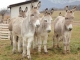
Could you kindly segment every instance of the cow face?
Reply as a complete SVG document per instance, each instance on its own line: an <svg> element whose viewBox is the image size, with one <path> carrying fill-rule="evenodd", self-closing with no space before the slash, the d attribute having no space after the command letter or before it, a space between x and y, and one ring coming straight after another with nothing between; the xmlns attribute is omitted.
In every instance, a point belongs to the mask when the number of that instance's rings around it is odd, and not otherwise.
<svg viewBox="0 0 80 60"><path fill-rule="evenodd" d="M40 18L35 16L36 15L31 15L31 18L30 23L33 24L34 27L38 28L40 25Z"/></svg>
<svg viewBox="0 0 80 60"><path fill-rule="evenodd" d="M39 9L41 5L41 1L37 2L39 3L33 3L32 1L31 6L31 10L32 12L30 13L36 14L34 13L40 14Z"/></svg>
<svg viewBox="0 0 80 60"><path fill-rule="evenodd" d="M51 23L52 17L51 16L51 12L48 11L48 7L47 9L46 7L44 17L43 17L45 28L46 26L46 31L49 33L51 30Z"/></svg>
<svg viewBox="0 0 80 60"><path fill-rule="evenodd" d="M68 6L66 6L66 10L65 19L65 24L68 31L71 31L73 27L72 28L72 24L74 16L74 12L76 9L76 7L75 7L71 10L68 9Z"/></svg>
<svg viewBox="0 0 80 60"><path fill-rule="evenodd" d="M28 9L28 7L24 8L26 9L24 10L23 11L21 7L19 7L19 17L24 17L22 18L26 17L26 13Z"/></svg>

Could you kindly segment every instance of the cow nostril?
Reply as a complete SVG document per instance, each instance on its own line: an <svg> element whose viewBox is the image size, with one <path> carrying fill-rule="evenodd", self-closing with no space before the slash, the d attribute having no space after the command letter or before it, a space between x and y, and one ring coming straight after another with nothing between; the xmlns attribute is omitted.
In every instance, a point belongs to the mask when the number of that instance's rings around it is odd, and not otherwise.
<svg viewBox="0 0 80 60"><path fill-rule="evenodd" d="M69 12L72 13L72 11Z"/></svg>
<svg viewBox="0 0 80 60"><path fill-rule="evenodd" d="M73 30L71 29L73 28L69 28L69 31Z"/></svg>
<svg viewBox="0 0 80 60"><path fill-rule="evenodd" d="M40 25L36 25L37 27L38 29Z"/></svg>
<svg viewBox="0 0 80 60"><path fill-rule="evenodd" d="M37 9L37 7L34 7L34 9Z"/></svg>
<svg viewBox="0 0 80 60"><path fill-rule="evenodd" d="M50 30L46 31L49 33L52 31Z"/></svg>

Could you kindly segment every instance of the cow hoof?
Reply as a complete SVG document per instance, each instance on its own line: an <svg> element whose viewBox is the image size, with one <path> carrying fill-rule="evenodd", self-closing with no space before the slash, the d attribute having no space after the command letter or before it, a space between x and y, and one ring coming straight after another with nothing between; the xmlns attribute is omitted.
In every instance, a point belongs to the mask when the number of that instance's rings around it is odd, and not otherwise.
<svg viewBox="0 0 80 60"><path fill-rule="evenodd" d="M66 55L66 52L63 52L64 55Z"/></svg>
<svg viewBox="0 0 80 60"><path fill-rule="evenodd" d="M31 56L27 55L28 60L31 60Z"/></svg>
<svg viewBox="0 0 80 60"><path fill-rule="evenodd" d="M70 54L70 50L67 50L67 53Z"/></svg>
<svg viewBox="0 0 80 60"><path fill-rule="evenodd" d="M11 43L11 46L13 46L13 43Z"/></svg>
<svg viewBox="0 0 80 60"><path fill-rule="evenodd" d="M21 54L22 52L22 50L17 50L19 51L17 52Z"/></svg>
<svg viewBox="0 0 80 60"><path fill-rule="evenodd" d="M13 54L16 54L16 51L12 50Z"/></svg>
<svg viewBox="0 0 80 60"><path fill-rule="evenodd" d="M57 45L53 45L53 48L57 48Z"/></svg>
<svg viewBox="0 0 80 60"><path fill-rule="evenodd" d="M38 51L38 53L41 53L41 51Z"/></svg>
<svg viewBox="0 0 80 60"><path fill-rule="evenodd" d="M28 60L31 60L31 58L28 58Z"/></svg>
<svg viewBox="0 0 80 60"><path fill-rule="evenodd" d="M43 53L39 52L38 51L38 55L41 55Z"/></svg>
<svg viewBox="0 0 80 60"><path fill-rule="evenodd" d="M23 58L26 58L27 57L26 54L23 54Z"/></svg>
<svg viewBox="0 0 80 60"><path fill-rule="evenodd" d="M19 54L23 53L21 52L23 51L18 51Z"/></svg>
<svg viewBox="0 0 80 60"><path fill-rule="evenodd" d="M59 44L58 46L57 44L57 48L60 48Z"/></svg>
<svg viewBox="0 0 80 60"><path fill-rule="evenodd" d="M46 54L48 54L48 52L43 52Z"/></svg>
<svg viewBox="0 0 80 60"><path fill-rule="evenodd" d="M33 48L33 50L37 50L37 48Z"/></svg>
<svg viewBox="0 0 80 60"><path fill-rule="evenodd" d="M65 51L64 49L63 54L66 54L66 50Z"/></svg>
<svg viewBox="0 0 80 60"><path fill-rule="evenodd" d="M13 52L13 54L16 54L16 52Z"/></svg>

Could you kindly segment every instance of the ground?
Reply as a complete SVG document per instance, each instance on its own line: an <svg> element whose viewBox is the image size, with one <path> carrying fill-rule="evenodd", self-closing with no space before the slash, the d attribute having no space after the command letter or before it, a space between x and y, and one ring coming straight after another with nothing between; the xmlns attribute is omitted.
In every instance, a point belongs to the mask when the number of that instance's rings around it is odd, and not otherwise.
<svg viewBox="0 0 80 60"><path fill-rule="evenodd" d="M72 33L71 40L70 44L71 52L70 54L65 54L67 55L62 54L62 50L63 46L61 41L61 48L60 49L56 49L52 48L52 37L54 33L53 32L53 28L52 31L49 35L48 42L48 54L45 54L43 51L43 49L41 53L38 53L36 48L36 50L31 50L31 52L32 60L80 60L80 11L76 11L75 13L75 17L73 23L73 29ZM0 60L27 60L27 58L22 59L22 54L21 54L17 52L16 54L12 54L12 46L10 44L10 40L5 41L4 39L4 41L0 41ZM56 15L57 17L60 11L55 11L52 16L54 21L55 17L56 19ZM52 22L52 29L53 27L53 20ZM64 12L62 11L63 16L64 14Z"/></svg>

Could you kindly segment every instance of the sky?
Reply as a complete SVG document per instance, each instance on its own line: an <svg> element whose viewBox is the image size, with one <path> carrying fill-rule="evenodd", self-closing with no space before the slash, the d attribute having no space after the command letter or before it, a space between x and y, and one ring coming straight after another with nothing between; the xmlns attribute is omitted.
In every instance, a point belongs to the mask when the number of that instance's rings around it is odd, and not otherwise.
<svg viewBox="0 0 80 60"><path fill-rule="evenodd" d="M9 5L17 3L27 1L25 0L0 0L0 9L3 9L8 7Z"/></svg>
<svg viewBox="0 0 80 60"><path fill-rule="evenodd" d="M48 0L54 3L61 3L62 4L67 3L71 3L76 1L80 1L80 0Z"/></svg>
<svg viewBox="0 0 80 60"><path fill-rule="evenodd" d="M22 2L27 0L0 0L0 10L8 7L9 5L21 2ZM62 4L67 3L68 3L76 1L80 1L80 0L48 0L54 3L64 3Z"/></svg>

